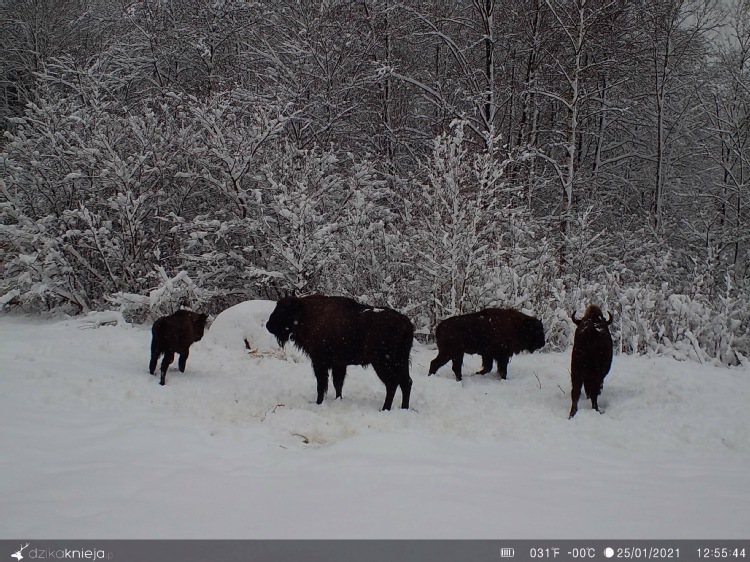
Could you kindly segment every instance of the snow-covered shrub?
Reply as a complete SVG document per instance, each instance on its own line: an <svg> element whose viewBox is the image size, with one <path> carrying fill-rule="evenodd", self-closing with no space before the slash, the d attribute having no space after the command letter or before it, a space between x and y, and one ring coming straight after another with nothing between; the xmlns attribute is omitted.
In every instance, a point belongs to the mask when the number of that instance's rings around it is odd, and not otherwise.
<svg viewBox="0 0 750 562"><path fill-rule="evenodd" d="M129 95L122 83L131 71L108 60L87 68L63 58L52 62L40 73L34 99L21 118L13 118L0 155L0 307L80 313L114 306L130 319L147 320L185 306L215 313L251 298L276 298L286 292L339 294L398 309L412 318L421 339L430 339L439 319L489 306L518 308L543 320L548 349L563 350L572 345L573 327L569 314L593 303L614 314L612 333L617 353L666 353L681 359L741 364L750 353L750 291L746 272L731 267L724 276L682 248L669 246L674 237L659 239L640 221L630 228L612 223L612 214L588 196L566 222L565 240L561 240L560 216L530 201L531 194L553 204L552 181L538 181L533 190L504 175L508 165L497 139L477 149L464 122L454 122L449 132L434 139L431 155L416 159L408 175L370 155L353 155L334 145L295 144L299 139L289 133L301 122L294 103L237 87L200 98L163 89L158 96Z"/></svg>
<svg viewBox="0 0 750 562"><path fill-rule="evenodd" d="M158 318L172 313L184 307L197 311L205 311L210 309L210 304L213 296L211 292L196 286L186 271L180 271L171 278L162 267L157 267L156 274L161 282L146 295L123 292L119 292L107 297L108 301L118 309L127 320L137 322L152 321Z"/></svg>
<svg viewBox="0 0 750 562"><path fill-rule="evenodd" d="M513 232L512 224L517 191L509 188L501 180L506 163L493 152L470 153L464 141L464 122L458 121L452 124L452 131L435 138L431 159L422 166L424 181L415 181L405 203L405 236L410 276L408 289L415 310L423 320L417 324L417 331L431 330L442 318L475 310L488 301L493 290L492 280L507 251L504 246Z"/></svg>
<svg viewBox="0 0 750 562"><path fill-rule="evenodd" d="M402 305L404 276L403 272L404 264L401 245L400 216L391 208L398 198L394 190L390 188L387 181L380 176L371 162L367 161L353 164L348 174L349 187L351 195L342 211L340 227L336 233L336 241L341 258L333 266L331 277L335 282L335 292L352 296L363 302L398 308Z"/></svg>
<svg viewBox="0 0 750 562"><path fill-rule="evenodd" d="M357 197L357 168L350 169L348 163L342 163L333 150L301 150L287 142L275 160L263 166L258 176L259 193L262 200L262 233L264 240L261 250L265 261L264 268L273 279L278 291L300 294L312 292L340 292L340 286L332 274L342 259L349 263L352 256L342 256L341 231L345 226L352 201L362 203Z"/></svg>
<svg viewBox="0 0 750 562"><path fill-rule="evenodd" d="M131 113L109 96L102 82L108 80L100 74L78 72L69 61L61 61L39 79L46 85L36 103L29 105L24 116L14 120L14 132L6 134L2 220L2 234L15 264L10 279L6 273L4 283L22 285L27 289L17 298L30 305L34 293L55 301L65 301L83 310L102 305L104 295L124 290L138 292L147 288L152 264L148 261L160 243L170 247L161 222L154 217L161 193L169 188L169 179L179 167L180 152L174 149L176 131L164 119L172 110L168 100L155 107L142 107Z"/></svg>
<svg viewBox="0 0 750 562"><path fill-rule="evenodd" d="M598 280L585 279L571 292L557 291L554 303L549 304L557 309L555 322L545 322L550 346L564 349L572 343L572 331L565 330L564 325L569 323L567 315L574 310L582 311L587 303L599 304L605 312L611 312L614 318L611 330L616 353L635 354L664 354L683 360L707 361L714 360L726 365L744 364L750 347L750 331L747 320L750 309L746 293L734 290L728 278L726 294L716 301L697 290L690 294L678 291L665 282L655 285L643 281L640 285L622 284L620 271L601 275ZM549 332L557 333L558 337L554 340Z"/></svg>
<svg viewBox="0 0 750 562"><path fill-rule="evenodd" d="M109 294L145 295L163 281L158 274L159 267L174 274L184 269L197 284L212 294L212 308L228 306L257 293L257 288L246 283L247 272L262 267L259 197L255 177L265 160L264 146L274 140L289 118L273 102L239 90L217 94L208 100L168 92L150 103L123 104L105 67L80 69L70 60L60 60L39 77L39 96L7 136L2 162L3 184L0 193L0 243L5 250L0 299L29 308L56 308L64 305L73 311L105 306Z"/></svg>

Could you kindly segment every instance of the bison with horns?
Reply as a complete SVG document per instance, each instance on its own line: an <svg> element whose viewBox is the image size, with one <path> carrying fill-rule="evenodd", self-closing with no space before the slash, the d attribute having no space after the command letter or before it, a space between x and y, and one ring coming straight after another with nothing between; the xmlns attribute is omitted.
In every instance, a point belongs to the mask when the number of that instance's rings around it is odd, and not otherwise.
<svg viewBox="0 0 750 562"><path fill-rule="evenodd" d="M150 374L154 375L158 360L160 355L164 355L161 364L161 374L160 385L165 385L168 367L173 362L175 353L179 354L178 367L180 372L184 372L189 354L189 349L192 343L202 340L208 316L187 310L180 310L170 315L157 319L152 326L152 333L151 354L149 368Z"/></svg>
<svg viewBox="0 0 750 562"><path fill-rule="evenodd" d="M383 410L391 409L396 390L400 386L402 398L401 408L408 408L412 382L409 372L410 355L414 334L414 327L407 317L392 309L367 306L345 297L311 295L304 297L286 297L279 300L266 325L269 332L274 335L281 346L291 339L297 347L310 357L317 382L317 404L321 404L328 389L328 379L330 370L337 398L341 398L347 365L371 365L386 387L386 395Z"/></svg>
<svg viewBox="0 0 750 562"><path fill-rule="evenodd" d="M603 382L610 369L613 355L613 346L609 328L612 322L612 315L605 319L601 309L594 305L589 305L581 319L577 319L574 312L571 319L577 325L571 359L571 407L569 415L569 420L576 414L582 386L591 402L593 409L599 411L598 398L603 387Z"/></svg>
<svg viewBox="0 0 750 562"><path fill-rule="evenodd" d="M436 329L436 340L438 348L438 355L430 364L428 375L432 375L450 360L457 382L462 380L462 365L464 353L480 354L482 358L482 369L476 374L486 374L492 370L493 361L497 361L497 371L502 379L507 379L507 369L510 357L523 351L533 352L545 346L544 328L540 320L512 309L487 308L474 313L451 317L439 323Z"/></svg>

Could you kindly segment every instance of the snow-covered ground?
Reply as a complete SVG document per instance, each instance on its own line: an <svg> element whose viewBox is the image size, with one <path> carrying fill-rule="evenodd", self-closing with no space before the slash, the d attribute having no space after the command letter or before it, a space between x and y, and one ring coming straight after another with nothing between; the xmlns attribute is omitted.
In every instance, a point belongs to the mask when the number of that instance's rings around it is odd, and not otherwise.
<svg viewBox="0 0 750 562"><path fill-rule="evenodd" d="M150 338L149 326L99 325L108 315L52 321L25 317L0 316L0 539L135 538L750 538L750 372L661 358L617 356L600 401L605 413L599 416L584 399L576 419L569 421L569 353L540 353L513 358L507 382L495 375L466 376L480 367L480 357L467 356L464 383L456 383L448 365L431 378L426 371L435 350L417 345L412 353L412 410L379 412L386 391L373 371L350 366L342 400L314 404L315 383L309 361L291 348L281 351L261 326L273 303L242 304L218 316L203 340L193 346L184 375L172 365L164 388L147 372ZM248 354L243 338L261 353Z"/></svg>

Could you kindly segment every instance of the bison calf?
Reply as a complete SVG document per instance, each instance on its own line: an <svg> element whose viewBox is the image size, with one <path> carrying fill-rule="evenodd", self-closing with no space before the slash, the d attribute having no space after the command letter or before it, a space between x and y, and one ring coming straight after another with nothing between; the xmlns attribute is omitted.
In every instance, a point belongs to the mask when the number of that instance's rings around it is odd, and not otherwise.
<svg viewBox="0 0 750 562"><path fill-rule="evenodd" d="M590 305L580 320L576 318L573 312L572 320L577 325L571 359L571 381L572 385L571 396L572 401L569 419L576 414L582 386L591 402L593 409L599 411L597 402L603 386L603 382L610 369L613 355L612 346L612 341L609 329L612 319L611 314L606 321L601 310L598 306Z"/></svg>
<svg viewBox="0 0 750 562"><path fill-rule="evenodd" d="M317 404L321 404L328 389L328 378L330 369L337 398L341 398L347 365L371 365L386 387L386 397L382 410L390 410L396 390L400 386L402 397L401 408L408 409L412 381L409 374L410 355L415 329L407 316L388 308L377 308L363 305L349 298L312 295L305 297L285 297L278 302L266 325L269 332L274 335L281 346L291 339L295 345L310 357L317 382Z"/></svg>
<svg viewBox="0 0 750 562"><path fill-rule="evenodd" d="M173 362L175 353L179 353L178 367L180 372L184 372L189 353L189 349L192 343L200 341L203 336L207 319L207 315L184 310L179 310L171 315L159 318L153 323L152 330L151 357L149 367L150 374L154 375L159 356L164 355L161 365L161 376L160 385L165 385L166 375L169 365Z"/></svg>
<svg viewBox="0 0 750 562"><path fill-rule="evenodd" d="M492 370L493 361L497 361L497 371L502 379L507 379L507 369L510 357L523 351L532 352L541 348L545 345L543 325L540 320L511 309L487 308L478 312L452 317L440 322L436 329L436 340L438 348L438 355L430 364L428 375L432 375L450 360L457 382L462 380L462 365L464 353L480 354L482 358L482 369L476 374L486 374Z"/></svg>

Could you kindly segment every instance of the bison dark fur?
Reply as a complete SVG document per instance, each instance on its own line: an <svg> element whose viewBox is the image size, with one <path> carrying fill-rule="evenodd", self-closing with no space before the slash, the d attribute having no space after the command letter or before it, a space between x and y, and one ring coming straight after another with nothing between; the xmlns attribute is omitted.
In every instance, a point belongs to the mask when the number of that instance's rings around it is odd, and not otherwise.
<svg viewBox="0 0 750 562"><path fill-rule="evenodd" d="M179 354L178 367L180 372L184 372L189 353L189 349L192 343L200 341L203 336L207 319L207 315L184 310L179 310L171 315L159 318L153 323L152 330L151 357L148 371L153 375L160 355L164 355L161 365L161 376L160 385L165 385L168 367L173 362L175 353Z"/></svg>
<svg viewBox="0 0 750 562"><path fill-rule="evenodd" d="M313 295L304 297L286 297L279 300L266 325L268 330L282 346L291 338L295 345L310 357L317 382L317 404L321 404L328 389L328 378L330 369L337 398L341 398L347 365L371 365L386 387L386 395L383 411L391 408L396 389L400 386L402 397L401 408L408 409L412 381L409 374L410 355L414 334L414 327L407 317L392 309L366 306L346 297Z"/></svg>
<svg viewBox="0 0 750 562"><path fill-rule="evenodd" d="M482 358L482 369L476 374L486 374L492 370L493 361L497 361L497 371L502 379L507 379L507 369L510 357L523 351L532 352L541 348L545 345L543 325L540 320L511 309L487 308L474 313L451 317L439 323L436 329L436 340L439 354L430 364L429 375L433 374L450 360L457 382L462 380L462 365L464 353L480 354Z"/></svg>
<svg viewBox="0 0 750 562"><path fill-rule="evenodd" d="M592 409L599 411L598 398L603 387L603 382L611 367L613 352L613 346L609 326L612 321L611 314L606 321L600 308L591 304L587 309L582 319L577 319L574 312L572 318L573 322L577 325L571 359L571 381L572 385L570 419L576 414L582 386L591 401Z"/></svg>

